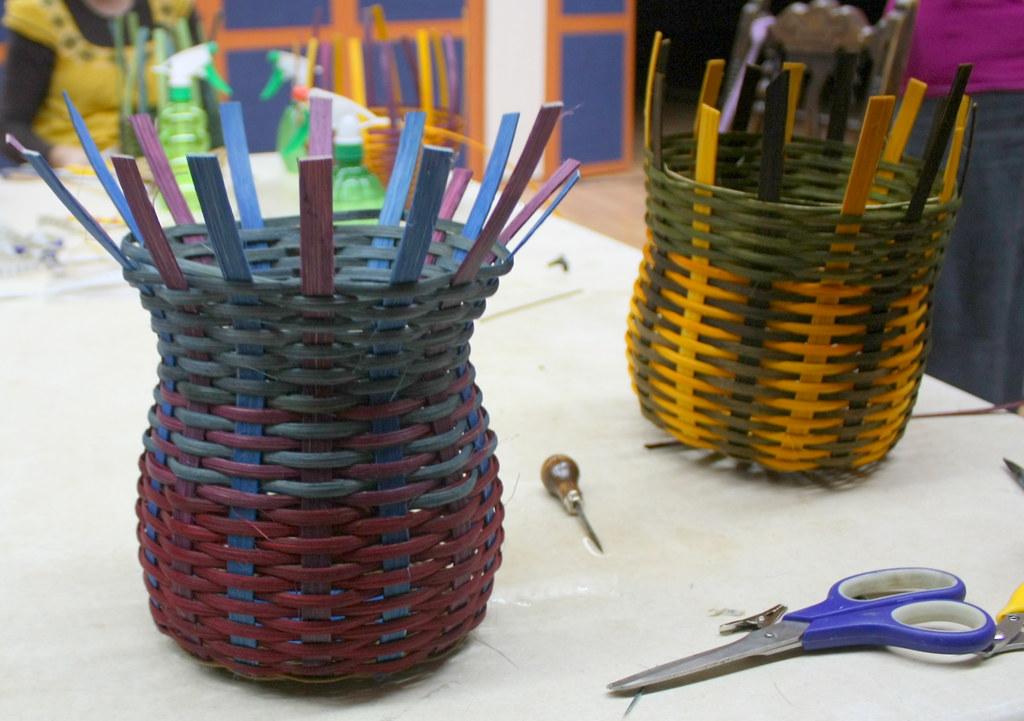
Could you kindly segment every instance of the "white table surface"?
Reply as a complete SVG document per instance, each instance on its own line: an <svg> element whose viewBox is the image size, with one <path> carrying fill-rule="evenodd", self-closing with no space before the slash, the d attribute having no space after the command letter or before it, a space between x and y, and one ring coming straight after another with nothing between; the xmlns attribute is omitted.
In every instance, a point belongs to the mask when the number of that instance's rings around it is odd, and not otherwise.
<svg viewBox="0 0 1024 721"><path fill-rule="evenodd" d="M1024 576L1024 493L1002 469L1002 456L1024 460L1024 425L1018 416L1003 415L914 421L888 460L865 478L832 487L738 471L730 461L710 462L703 452L642 448L665 437L641 416L629 383L624 346L625 318L640 253L596 233L553 217L520 256L471 340L478 380L497 435L507 511L504 557L486 619L455 655L397 682L314 685L251 682L197 663L152 625L136 551L134 512L136 468L158 358L147 315L126 285L0 301L2 408L0 412L0 605L0 719L152 720L307 719L620 719L630 699L605 693L605 684L631 672L719 644L718 623L783 601L793 609L820 600L833 580L859 571L902 565L926 565L950 570L966 579L970 600L995 613ZM982 661L884 650L809 654L643 696L629 714L631 719L1022 719L1024 652ZM579 461L588 513L608 552L603 557L588 547L578 526L544 490L536 475L544 457L566 451ZM0 181L0 213L4 218L59 211L59 206L30 181ZM977 407L982 401L926 378L918 411ZM274 165L261 162L265 211L294 212L294 178L270 179ZM575 296L501 316L504 309L578 288ZM100 213L104 206L94 189L82 197ZM569 261L568 273L547 264L561 253Z"/></svg>

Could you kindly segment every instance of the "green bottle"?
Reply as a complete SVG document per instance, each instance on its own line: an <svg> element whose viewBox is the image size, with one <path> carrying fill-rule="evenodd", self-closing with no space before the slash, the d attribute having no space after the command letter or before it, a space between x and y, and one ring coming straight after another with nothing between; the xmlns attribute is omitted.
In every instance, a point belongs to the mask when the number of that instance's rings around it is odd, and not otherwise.
<svg viewBox="0 0 1024 721"><path fill-rule="evenodd" d="M168 157L173 172L184 197L193 212L199 212L200 208L187 163L187 154L205 152L211 149L207 115L199 102L193 98L193 78L204 77L215 87L225 93L232 92L226 83L217 75L211 61L216 50L216 43L203 43L173 55L153 70L169 76L169 93L168 102L158 115L158 136Z"/></svg>
<svg viewBox="0 0 1024 721"><path fill-rule="evenodd" d="M361 210L379 210L384 203L385 191L379 179L363 165L363 143L358 121L353 115L344 115L337 124L334 149L335 167L333 208L335 212L341 212ZM352 223L364 223L369 222L364 220L356 220Z"/></svg>
<svg viewBox="0 0 1024 721"><path fill-rule="evenodd" d="M279 50L272 50L267 53L267 59L273 69L267 83L260 94L260 100L266 101L274 97L287 80L292 84L292 99L283 112L277 128L276 147L287 170L292 173L298 173L298 159L304 156L309 130L308 89L304 86L310 74L308 60L301 55Z"/></svg>
<svg viewBox="0 0 1024 721"><path fill-rule="evenodd" d="M171 168L189 206L194 212L199 209L198 199L192 181L186 158L187 154L207 152L210 148L210 142L205 111L192 102L190 88L170 88L168 105L159 113L159 137L170 162Z"/></svg>
<svg viewBox="0 0 1024 721"><path fill-rule="evenodd" d="M305 155L309 129L309 113L308 106L300 102L292 102L285 108L278 126L276 141L276 147L288 173L298 173L298 160Z"/></svg>

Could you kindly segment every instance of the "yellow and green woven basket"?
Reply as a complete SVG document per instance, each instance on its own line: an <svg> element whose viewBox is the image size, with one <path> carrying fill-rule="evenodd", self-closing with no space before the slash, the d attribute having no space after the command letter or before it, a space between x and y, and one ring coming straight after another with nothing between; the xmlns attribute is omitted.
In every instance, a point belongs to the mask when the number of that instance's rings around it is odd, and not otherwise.
<svg viewBox="0 0 1024 721"><path fill-rule="evenodd" d="M883 458L904 433L920 384L929 347L931 295L959 202L947 171L917 221L905 220L920 164L914 159L880 163L865 187L870 189L863 215L844 215L844 193L854 157L854 147L798 137L787 145L780 203L758 200L761 135L736 131L719 135L712 184L697 182L697 139L690 135L659 136L645 158L648 237L633 294L626 338L629 367L643 415L687 446L711 450L778 471L840 470L863 467Z"/></svg>

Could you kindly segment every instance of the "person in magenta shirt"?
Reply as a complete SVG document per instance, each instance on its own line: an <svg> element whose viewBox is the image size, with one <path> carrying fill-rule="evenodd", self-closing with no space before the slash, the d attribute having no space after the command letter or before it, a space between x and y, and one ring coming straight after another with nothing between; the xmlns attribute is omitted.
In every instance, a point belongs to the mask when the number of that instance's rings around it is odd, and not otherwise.
<svg viewBox="0 0 1024 721"><path fill-rule="evenodd" d="M971 62L973 66L968 92L974 94L985 92L1024 91L1024 0L920 0L906 74L929 84L928 96L938 96L947 93L958 66L961 62Z"/></svg>
<svg viewBox="0 0 1024 721"><path fill-rule="evenodd" d="M961 206L947 249L943 269L936 284L932 321L932 345L926 368L927 373L997 404L1024 399L1024 0L920 0L906 75L928 83L928 99L920 114L909 152L919 156L939 97L946 94L959 62L974 64L967 91L978 106L974 138Z"/></svg>

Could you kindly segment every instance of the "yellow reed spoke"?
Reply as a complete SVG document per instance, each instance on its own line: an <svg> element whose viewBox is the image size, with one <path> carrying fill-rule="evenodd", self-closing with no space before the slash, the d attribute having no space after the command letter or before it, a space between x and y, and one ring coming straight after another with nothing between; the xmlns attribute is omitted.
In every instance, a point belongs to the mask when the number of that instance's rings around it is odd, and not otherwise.
<svg viewBox="0 0 1024 721"><path fill-rule="evenodd" d="M804 76L806 69L806 64L798 62L785 62L783 65L783 72L789 72L789 93L786 125L785 140L787 144L791 141L794 133L796 113L799 101Z"/></svg>
<svg viewBox="0 0 1024 721"><path fill-rule="evenodd" d="M306 56L306 72L305 84L308 89L314 86L316 68L317 64L319 48L319 41L315 38L310 38L308 42Z"/></svg>
<svg viewBox="0 0 1024 721"><path fill-rule="evenodd" d="M970 97L964 94L959 107L950 151L944 171L943 186L939 196L940 202L945 203L951 199L955 190L957 177L965 134L968 113L970 106Z"/></svg>
<svg viewBox="0 0 1024 721"><path fill-rule="evenodd" d="M388 31L383 8L380 4L375 4L369 8L372 16L375 39L379 41L383 41L388 39Z"/></svg>
<svg viewBox="0 0 1024 721"><path fill-rule="evenodd" d="M644 111L644 148L651 149L650 138L651 106L653 94L653 87L657 64L663 36L660 30L655 33L648 69L645 94Z"/></svg>
<svg viewBox="0 0 1024 721"><path fill-rule="evenodd" d="M440 35L436 32L430 31L430 38L437 70L439 101L441 107L447 109L450 105L450 89L448 80L447 63Z"/></svg>
<svg viewBox="0 0 1024 721"><path fill-rule="evenodd" d="M910 79L900 105L890 136L882 156L884 161L891 163L897 163L901 160L918 114L927 89L927 84L916 79Z"/></svg>
<svg viewBox="0 0 1024 721"><path fill-rule="evenodd" d="M707 61L698 100L698 112L694 122L693 133L695 138L699 138L699 133L702 121L702 106L716 107L724 75L725 61L719 58Z"/></svg>
<svg viewBox="0 0 1024 721"><path fill-rule="evenodd" d="M349 75L351 90L351 99L360 105L365 107L367 103L366 96L365 75L362 44L360 38L350 38L348 41Z"/></svg>

